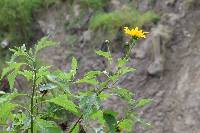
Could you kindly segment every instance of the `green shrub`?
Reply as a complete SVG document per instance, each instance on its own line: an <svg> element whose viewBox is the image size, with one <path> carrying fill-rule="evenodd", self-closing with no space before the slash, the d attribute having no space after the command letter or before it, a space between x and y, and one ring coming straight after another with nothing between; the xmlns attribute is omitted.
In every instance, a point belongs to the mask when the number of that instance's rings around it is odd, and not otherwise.
<svg viewBox="0 0 200 133"><path fill-rule="evenodd" d="M18 41L23 40L27 41L30 39L32 32L31 33L32 16L32 11L36 8L37 8L42 4L42 0L0 0L0 31L2 32L4 37L9 39L11 41L20 42Z"/></svg>
<svg viewBox="0 0 200 133"><path fill-rule="evenodd" d="M159 16L157 16L154 12L150 11L143 13L140 12L135 9L127 8L119 10L118 10L108 13L104 13L102 12L98 13L94 16L92 18L90 22L90 26L89 27L93 30L103 29L105 31L116 31L120 27L125 25L129 25L134 27L137 26L139 27L144 25L145 24L150 22L159 20Z"/></svg>

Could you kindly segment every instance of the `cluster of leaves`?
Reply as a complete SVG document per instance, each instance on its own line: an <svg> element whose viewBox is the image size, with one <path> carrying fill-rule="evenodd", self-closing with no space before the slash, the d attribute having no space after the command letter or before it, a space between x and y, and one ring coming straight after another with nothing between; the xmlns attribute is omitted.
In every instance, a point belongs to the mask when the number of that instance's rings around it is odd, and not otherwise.
<svg viewBox="0 0 200 133"><path fill-rule="evenodd" d="M113 12L105 13L101 12L92 17L92 18L90 21L90 26L89 26L92 30L96 30L101 29L109 31L116 32L116 30L120 27L128 24L133 27L140 27L150 22L157 21L159 20L159 17L152 11L148 11L144 13L142 13L135 9L129 8L124 8L124 9L112 11Z"/></svg>
<svg viewBox="0 0 200 133"><path fill-rule="evenodd" d="M116 63L110 52L96 51L96 54L105 58L108 60L108 65L116 64L116 69L99 71L100 70L86 72L80 80L76 78L78 67L77 59L72 57L71 68L68 72L59 70L54 71L50 71L50 66L46 66L41 64L38 58L38 54L43 48L57 44L45 37L40 40L35 47L28 50L24 45L15 49L11 49L13 55L11 59L8 63L8 67L3 70L1 78L7 77L12 91L11 93L3 94L0 97L0 126L4 126L4 131L6 130L10 132L28 132L32 133L36 132L49 133L62 133L61 128L56 124L55 120L62 119L63 116L56 115L56 112L61 109L73 114L77 119L71 126L69 129L69 133L78 133L82 131L87 132L91 121L97 121L101 126L98 130L102 132L116 133L121 131L132 132L132 129L135 123L139 122L145 124L144 120L140 118L136 111L136 109L143 107L153 101L149 99L134 99L134 94L126 88L118 86L118 83L125 74L136 71L136 70L125 65L130 61L126 56L119 58ZM103 106L104 101L114 96L117 97L123 101L127 102L128 106L125 110L123 118L118 119L118 113L113 110L105 109ZM31 94L21 94L14 88L16 76L22 76L32 84ZM71 87L81 84L88 84L90 87L86 90L81 90L78 92L74 92ZM26 104L20 104L13 100L15 97L27 97ZM105 77L103 81L97 80L101 77ZM97 127L91 130L97 131ZM54 107L54 109L47 108L49 107Z"/></svg>

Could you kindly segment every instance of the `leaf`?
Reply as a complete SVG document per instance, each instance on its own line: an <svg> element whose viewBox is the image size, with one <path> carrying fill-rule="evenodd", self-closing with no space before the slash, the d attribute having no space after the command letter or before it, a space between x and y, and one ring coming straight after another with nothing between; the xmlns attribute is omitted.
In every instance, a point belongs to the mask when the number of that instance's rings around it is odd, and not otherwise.
<svg viewBox="0 0 200 133"><path fill-rule="evenodd" d="M26 51L26 47L24 43L21 47L16 47L16 49L10 49L11 52L13 52L13 54L11 58L11 61L13 61L17 58L16 57L24 56L28 58L29 58L29 56Z"/></svg>
<svg viewBox="0 0 200 133"><path fill-rule="evenodd" d="M98 76L102 73L99 71L90 71L86 73L83 77L83 78L75 82L78 83L87 83L93 85L97 85L100 83L96 80L97 76Z"/></svg>
<svg viewBox="0 0 200 133"><path fill-rule="evenodd" d="M81 83L85 83L93 85L98 85L100 83L95 79L81 79L75 82L80 84Z"/></svg>
<svg viewBox="0 0 200 133"><path fill-rule="evenodd" d="M3 72L1 78L1 79L7 74L9 75L7 77L9 82L10 88L13 88L14 86L15 79L19 72L20 68L23 64L24 63L9 62L8 63L8 67L4 69L3 68Z"/></svg>
<svg viewBox="0 0 200 133"><path fill-rule="evenodd" d="M57 43L53 41L48 39L48 37L43 37L37 44L35 47L35 52L37 53L44 48L51 46L57 45L55 44Z"/></svg>
<svg viewBox="0 0 200 133"><path fill-rule="evenodd" d="M113 91L113 93L115 93L120 97L125 100L129 102L132 101L134 94L127 89L123 88L114 88Z"/></svg>
<svg viewBox="0 0 200 133"><path fill-rule="evenodd" d="M77 62L76 58L73 57L72 60L71 68L70 72L73 77L76 75L77 70L78 66L78 62Z"/></svg>
<svg viewBox="0 0 200 133"><path fill-rule="evenodd" d="M41 119L37 119L36 122L36 126L37 132L44 133L62 133L61 129L52 121L48 121Z"/></svg>
<svg viewBox="0 0 200 133"><path fill-rule="evenodd" d="M1 75L1 79L3 79L5 75L9 73L10 71L14 69L14 66L10 67L8 67L4 68Z"/></svg>
<svg viewBox="0 0 200 133"><path fill-rule="evenodd" d="M19 74L23 75L28 81L32 79L34 74L33 75L33 71L23 70L25 71L20 71Z"/></svg>
<svg viewBox="0 0 200 133"><path fill-rule="evenodd" d="M15 92L11 93L7 93L0 97L0 104L6 102L8 102L19 96L23 96L26 94L22 94Z"/></svg>
<svg viewBox="0 0 200 133"><path fill-rule="evenodd" d="M42 81L43 83L43 81L46 77L47 76L50 74L49 70L50 66L43 66L40 68L39 69L37 73L37 79L36 84L39 85Z"/></svg>
<svg viewBox="0 0 200 133"><path fill-rule="evenodd" d="M101 71L91 71L87 72L84 76L84 78L91 79L91 78L95 78L101 74Z"/></svg>
<svg viewBox="0 0 200 133"><path fill-rule="evenodd" d="M112 94L101 92L98 96L101 100L105 100L111 97L112 95Z"/></svg>
<svg viewBox="0 0 200 133"><path fill-rule="evenodd" d="M136 106L137 107L139 107L140 108L152 103L154 101L151 99L143 99L145 98L138 100Z"/></svg>
<svg viewBox="0 0 200 133"><path fill-rule="evenodd" d="M67 83L68 85L69 80L70 82L72 78L76 75L77 71L78 63L77 61L73 56L71 66L71 70L67 73L63 71L58 70L54 72L52 73L54 74L49 75L51 74L47 75L47 77L50 81L61 85L61 88L63 88L67 85L64 85Z"/></svg>
<svg viewBox="0 0 200 133"><path fill-rule="evenodd" d="M128 67L122 67L119 71L119 73L121 76L130 72L134 72L136 69Z"/></svg>
<svg viewBox="0 0 200 133"><path fill-rule="evenodd" d="M71 101L67 98L67 95L60 95L55 98L49 100L49 102L51 102L58 105L71 112L75 114L75 115L79 115L80 114L77 109L78 107Z"/></svg>
<svg viewBox="0 0 200 133"><path fill-rule="evenodd" d="M115 117L115 115L112 115L114 114L109 111L104 111L103 116L106 122L108 127L109 127L109 133L116 133L116 129L117 121Z"/></svg>
<svg viewBox="0 0 200 133"><path fill-rule="evenodd" d="M133 120L129 119L125 119L121 121L118 125L120 129L124 129L126 132L131 132L134 124Z"/></svg>
<svg viewBox="0 0 200 133"><path fill-rule="evenodd" d="M74 127L75 124L72 124L70 127L70 131L73 130L71 133L81 133L79 132L80 130L80 124L78 124ZM73 128L73 129L72 130L72 128Z"/></svg>
<svg viewBox="0 0 200 133"><path fill-rule="evenodd" d="M12 118L12 112L11 111L15 109L17 106L17 104L14 104L7 102L4 103L0 103L0 124L8 124L6 123L7 121L7 120Z"/></svg>
<svg viewBox="0 0 200 133"><path fill-rule="evenodd" d="M72 60L71 67L71 71L70 69L69 73L63 72L61 71L58 75L59 78L66 81L70 81L76 74L77 73L78 63L76 59L76 58L73 57Z"/></svg>
<svg viewBox="0 0 200 133"><path fill-rule="evenodd" d="M56 85L51 83L46 83L48 84L44 84L40 86L39 85L39 89L40 91L49 90L57 88L57 86Z"/></svg>
<svg viewBox="0 0 200 133"><path fill-rule="evenodd" d="M100 100L97 96L96 94L92 94L92 95L80 97L80 107L83 111L83 115L84 119L88 119L88 118L92 113L94 109L97 109L97 111L100 107Z"/></svg>
<svg viewBox="0 0 200 133"><path fill-rule="evenodd" d="M128 61L128 59L124 58L119 58L117 64L118 68L123 67Z"/></svg>
<svg viewBox="0 0 200 133"><path fill-rule="evenodd" d="M14 71L8 75L7 78L9 82L10 88L13 88L14 87L15 79L17 75L17 73L18 72Z"/></svg>
<svg viewBox="0 0 200 133"><path fill-rule="evenodd" d="M108 52L106 52L99 50L95 52L97 53L95 54L97 54L106 58L109 60L112 60L112 55Z"/></svg>
<svg viewBox="0 0 200 133"><path fill-rule="evenodd" d="M91 118L94 120L98 120L100 124L104 125L105 123L105 121L103 115L103 111L101 110L99 110L97 111L91 115Z"/></svg>

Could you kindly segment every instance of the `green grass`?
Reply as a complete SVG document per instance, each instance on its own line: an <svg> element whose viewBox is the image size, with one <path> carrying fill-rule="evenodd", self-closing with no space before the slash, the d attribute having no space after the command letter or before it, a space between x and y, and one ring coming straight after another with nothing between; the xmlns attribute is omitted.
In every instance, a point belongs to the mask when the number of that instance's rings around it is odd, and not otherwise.
<svg viewBox="0 0 200 133"><path fill-rule="evenodd" d="M159 20L159 16L157 15L152 11L150 11L143 13L140 12L135 9L128 8L124 8L126 9L117 10L107 13L102 13L104 12L98 13L94 16L92 18L89 25L90 29L95 30L102 29L105 31L115 31L120 28L119 27L127 25L130 26L134 26L132 27L139 26L137 27L144 26L142 25L152 22L157 21Z"/></svg>

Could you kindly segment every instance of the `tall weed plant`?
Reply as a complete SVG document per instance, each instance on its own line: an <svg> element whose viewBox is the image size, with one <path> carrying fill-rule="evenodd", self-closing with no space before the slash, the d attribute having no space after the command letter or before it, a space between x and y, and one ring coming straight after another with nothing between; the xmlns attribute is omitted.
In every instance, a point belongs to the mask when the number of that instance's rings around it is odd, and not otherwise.
<svg viewBox="0 0 200 133"><path fill-rule="evenodd" d="M147 33L137 29L139 28L131 29L125 26L124 30L126 34L131 36L130 41L124 45L125 51L123 56L115 60L109 48L109 41L105 41L107 49L103 51L97 49L96 54L106 59L107 61L107 65L112 67L114 69L96 70L91 70L84 73L78 80L77 73L80 68L77 59L73 56L71 63L71 68L67 71L58 70L50 71L51 66L43 65L39 59L38 55L41 51L43 49L50 46L54 46L56 42L50 40L46 37L42 38L35 46L34 48L27 49L25 45L11 49L13 54L5 69L2 70L1 79L7 78L11 89L11 93L7 93L1 92L0 97L0 125L3 129L3 132L20 133L24 132L33 133L39 132L40 133L61 133L63 132L56 122L64 117L55 114L61 109L67 111L69 115L73 115L75 119L71 125L69 125L67 132L72 133L92 132L101 133L115 133L128 132L132 133L135 124L140 123L148 126L149 124L142 119L137 112L137 110L151 103L152 99L141 98L137 99L133 98L135 94L127 88L120 85L119 82L122 82L122 77L129 73L135 72L135 69L126 65L130 60L130 54L136 43L141 38L145 38ZM117 97L122 101L127 103L127 107L122 111L124 113L124 117L119 117L120 112L104 107L103 102L112 97ZM23 76L26 81L31 84L32 87L26 89L31 89L26 93L20 93L15 87L15 80L17 76ZM85 90L74 91L73 88L82 84L86 84L90 86ZM24 103L17 102L15 99L20 97L24 99ZM91 127L90 123L99 123L99 126L95 127ZM52 109L48 108L50 107L55 107ZM101 78L105 80L98 80Z"/></svg>

